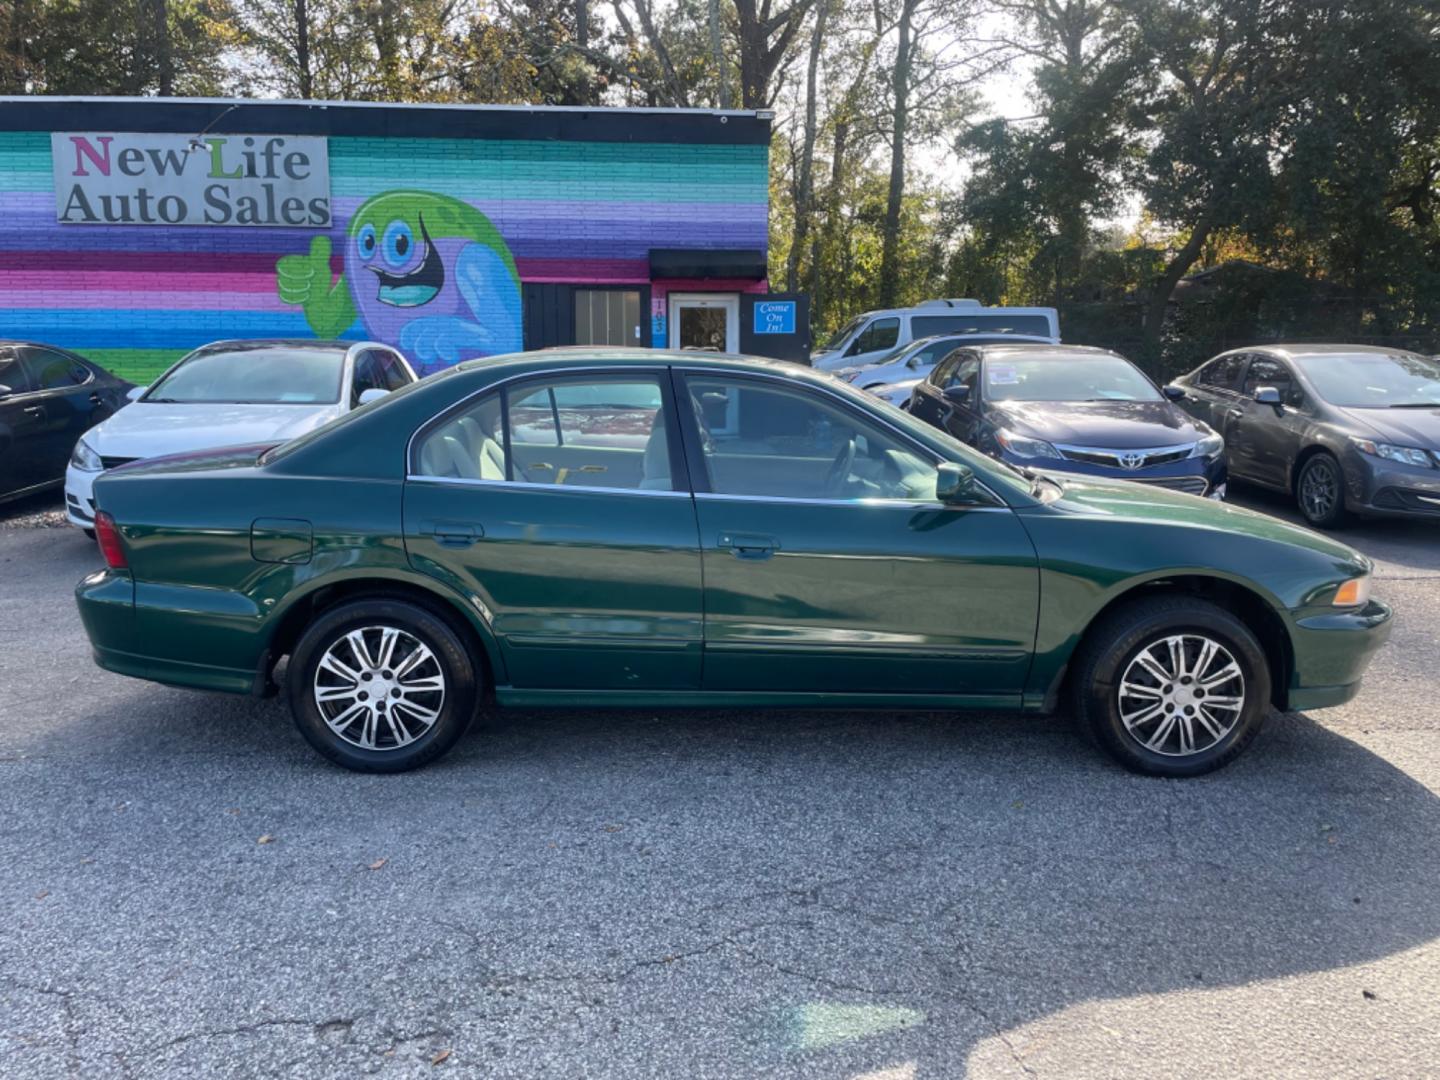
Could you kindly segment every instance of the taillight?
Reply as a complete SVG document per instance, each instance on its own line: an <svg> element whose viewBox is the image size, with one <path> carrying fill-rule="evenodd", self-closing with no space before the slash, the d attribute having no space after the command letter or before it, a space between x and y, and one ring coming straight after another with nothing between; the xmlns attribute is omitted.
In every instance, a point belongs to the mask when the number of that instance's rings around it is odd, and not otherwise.
<svg viewBox="0 0 1440 1080"><path fill-rule="evenodd" d="M95 516L95 531L97 542L108 566L112 569L128 569L128 563L119 532L112 516L108 512L100 511Z"/></svg>

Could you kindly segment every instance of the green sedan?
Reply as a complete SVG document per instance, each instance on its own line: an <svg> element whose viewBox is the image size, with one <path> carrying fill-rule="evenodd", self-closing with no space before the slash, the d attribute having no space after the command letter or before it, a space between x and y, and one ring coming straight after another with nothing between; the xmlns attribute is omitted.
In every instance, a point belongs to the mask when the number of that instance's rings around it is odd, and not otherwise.
<svg viewBox="0 0 1440 1080"><path fill-rule="evenodd" d="M276 692L277 663L299 732L326 758L354 770L396 772L432 762L455 744L482 705L984 708L1047 712L1066 705L1100 745L1128 768L1163 776L1199 775L1233 760L1253 740L1268 708L1312 709L1347 702L1391 625L1391 610L1369 597L1370 562L1332 539L1232 506L1124 481L1080 480L1014 470L830 377L779 362L663 351L571 349L470 361L411 385L281 446L232 448L136 463L108 471L96 484L96 529L108 567L80 582L77 600L100 666L165 684L260 695Z"/></svg>

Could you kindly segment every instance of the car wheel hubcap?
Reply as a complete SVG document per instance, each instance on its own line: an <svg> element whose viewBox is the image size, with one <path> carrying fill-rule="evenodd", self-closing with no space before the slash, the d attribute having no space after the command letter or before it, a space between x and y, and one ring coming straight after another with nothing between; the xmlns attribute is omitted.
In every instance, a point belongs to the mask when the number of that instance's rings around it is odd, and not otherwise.
<svg viewBox="0 0 1440 1080"><path fill-rule="evenodd" d="M1196 633L1164 637L1141 649L1128 665L1121 680L1117 700L1121 720L1130 736L1146 749L1165 756L1180 757L1201 753L1224 741L1239 721L1245 701L1245 683L1242 671L1232 654L1216 640Z"/></svg>
<svg viewBox="0 0 1440 1080"><path fill-rule="evenodd" d="M1313 518L1324 518L1331 512L1338 494L1336 479L1328 467L1316 465L1306 470L1302 483L1302 500L1307 513Z"/></svg>
<svg viewBox="0 0 1440 1080"><path fill-rule="evenodd" d="M404 630L388 626L370 626L350 631L327 648L316 669L313 688L314 700L326 724L339 739L362 749L381 752L403 748L423 736L438 721L446 691L444 674L435 655L424 643Z"/></svg>

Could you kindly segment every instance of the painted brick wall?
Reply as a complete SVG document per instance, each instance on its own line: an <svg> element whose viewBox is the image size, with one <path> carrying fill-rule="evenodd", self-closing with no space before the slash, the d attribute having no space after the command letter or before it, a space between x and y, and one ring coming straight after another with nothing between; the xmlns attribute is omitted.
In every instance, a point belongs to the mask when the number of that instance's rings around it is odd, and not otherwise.
<svg viewBox="0 0 1440 1080"><path fill-rule="evenodd" d="M465 356L514 348L519 321L518 298L503 281L512 266L521 280L584 283L648 282L650 248L767 248L768 148L748 145L331 136L328 141L333 221L331 229L57 224L49 132L0 130L0 337L37 340L75 349L130 380L146 381L188 348L219 338L334 334L348 338L396 338L403 330L384 322L387 314L357 295L344 325L308 316L304 304L287 302L277 282L277 263L289 255L291 270L303 271L317 236L329 242L331 282L372 281L359 267L351 222L367 203L394 219L437 205L430 197L458 200L484 217L466 217L446 247L451 285L470 284L452 295L456 310L481 331L411 330L407 341L392 340L431 367ZM489 219L499 239L463 250L472 223ZM398 190L417 194L379 204L371 201ZM376 221L378 244L388 221Z"/></svg>

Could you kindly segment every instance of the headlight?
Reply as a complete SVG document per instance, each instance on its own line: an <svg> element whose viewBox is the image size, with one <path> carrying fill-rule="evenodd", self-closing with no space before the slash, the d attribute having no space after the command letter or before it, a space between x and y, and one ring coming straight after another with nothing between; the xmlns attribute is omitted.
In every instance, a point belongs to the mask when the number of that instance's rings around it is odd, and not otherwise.
<svg viewBox="0 0 1440 1080"><path fill-rule="evenodd" d="M1361 606L1369 602L1371 578L1367 575L1346 581L1338 588L1332 602L1334 606L1348 607Z"/></svg>
<svg viewBox="0 0 1440 1080"><path fill-rule="evenodd" d="M1436 467L1429 452L1423 449L1376 442L1366 439L1352 437L1351 442L1364 453L1389 460L1421 467Z"/></svg>
<svg viewBox="0 0 1440 1080"><path fill-rule="evenodd" d="M1202 438L1196 443L1191 456L1208 458L1216 456L1224 450L1224 440L1219 434L1211 434Z"/></svg>
<svg viewBox="0 0 1440 1080"><path fill-rule="evenodd" d="M77 443L70 458L70 464L78 470L86 472L95 472L102 471L103 467L100 457L88 444L83 437Z"/></svg>
<svg viewBox="0 0 1440 1080"><path fill-rule="evenodd" d="M1058 459L1063 456L1048 442L1018 435L1003 429L996 430L995 438L1003 448L1018 456L1032 458L1041 457Z"/></svg>

